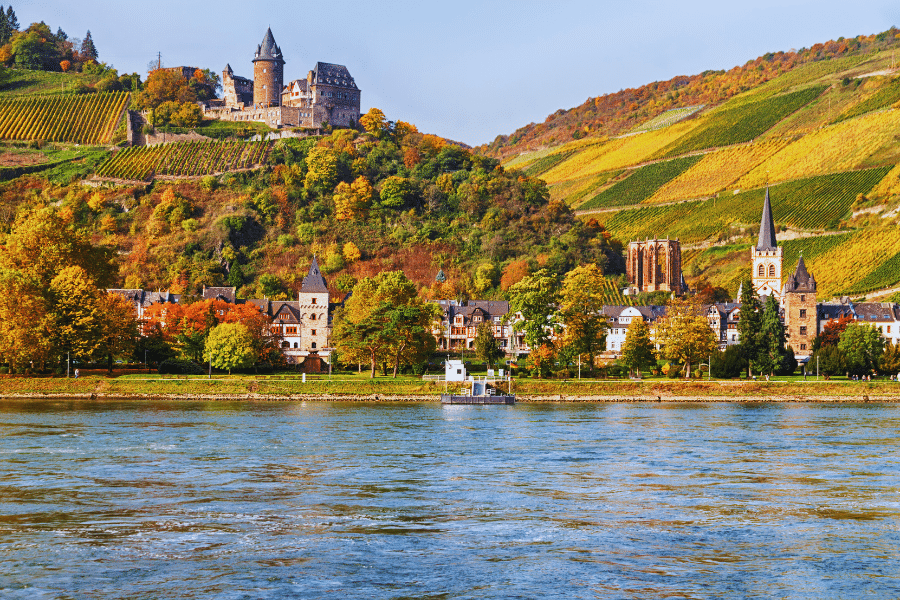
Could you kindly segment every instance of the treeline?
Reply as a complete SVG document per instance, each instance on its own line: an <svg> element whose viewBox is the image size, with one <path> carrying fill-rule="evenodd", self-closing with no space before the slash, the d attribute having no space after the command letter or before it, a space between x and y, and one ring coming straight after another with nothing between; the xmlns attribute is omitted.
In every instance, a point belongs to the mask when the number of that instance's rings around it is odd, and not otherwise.
<svg viewBox="0 0 900 600"><path fill-rule="evenodd" d="M589 99L581 105L570 109L561 109L548 116L543 123L532 123L518 129L510 135L500 135L491 143L481 147L479 151L502 158L541 146L556 145L587 136L612 136L622 134L670 109L689 106L717 104L805 64L840 57L866 54L877 50L898 47L900 30L893 27L883 32L829 41L796 51L769 53L727 71L706 71L697 75L676 77L667 81L657 82Z"/></svg>

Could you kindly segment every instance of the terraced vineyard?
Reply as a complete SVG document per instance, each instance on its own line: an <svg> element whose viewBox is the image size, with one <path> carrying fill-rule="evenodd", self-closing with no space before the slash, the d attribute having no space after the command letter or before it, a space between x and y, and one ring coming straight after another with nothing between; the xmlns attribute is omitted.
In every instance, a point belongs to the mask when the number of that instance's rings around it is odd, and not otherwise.
<svg viewBox="0 0 900 600"><path fill-rule="evenodd" d="M587 209L614 206L626 206L640 203L649 198L662 186L689 169L704 157L697 155L655 163L637 169L625 179L613 185L582 204L578 209Z"/></svg>
<svg viewBox="0 0 900 600"><path fill-rule="evenodd" d="M671 109L633 129L630 133L635 133L654 130L667 127L692 115L704 108L702 105L682 108Z"/></svg>
<svg viewBox="0 0 900 600"><path fill-rule="evenodd" d="M530 176L536 177L550 169L571 156L576 151L573 149L549 155L535 161L523 169L526 174Z"/></svg>
<svg viewBox="0 0 900 600"><path fill-rule="evenodd" d="M611 215L605 224L615 237L624 241L649 237L662 237L679 238L684 243L690 244L720 237L732 226L753 228L758 226L765 193L763 188L715 199L625 210ZM833 225L848 212L858 193L867 193L891 170L889 166L874 169L816 177L773 186L770 191L773 213L776 224L803 229L823 229Z"/></svg>
<svg viewBox="0 0 900 600"><path fill-rule="evenodd" d="M652 203L669 202L684 199L691 199L709 196L725 189L732 184L742 175L786 146L788 142L780 141L756 143L724 149L707 154L697 163L684 173L666 184L645 202Z"/></svg>
<svg viewBox="0 0 900 600"><path fill-rule="evenodd" d="M762 134L782 119L815 99L825 90L826 86L817 86L795 92L758 101L750 104L731 107L727 104L703 118L703 123L696 130L671 144L655 156L661 158L676 156L688 152L710 148L748 142Z"/></svg>
<svg viewBox="0 0 900 600"><path fill-rule="evenodd" d="M788 240L779 244L783 249L783 267L785 275L793 273L801 255L807 263L849 241L855 233L846 233Z"/></svg>
<svg viewBox="0 0 900 600"><path fill-rule="evenodd" d="M208 175L227 171L253 167L263 163L271 146L270 142L213 141L173 143L142 147L132 147L118 152L99 168L96 175L104 178L139 181L146 181L155 176L165 176L188 177Z"/></svg>
<svg viewBox="0 0 900 600"><path fill-rule="evenodd" d="M878 110L887 108L900 101L900 78L893 80L864 100L851 107L833 121L837 122L848 119Z"/></svg>
<svg viewBox="0 0 900 600"><path fill-rule="evenodd" d="M867 293L875 290L884 289L900 282L900 252L898 252L875 268L862 279L851 286L847 291L848 294L855 295Z"/></svg>
<svg viewBox="0 0 900 600"><path fill-rule="evenodd" d="M97 93L96 94L40 96L0 99L0 139L21 140L36 140L94 145L109 143L131 96L127 92Z"/></svg>

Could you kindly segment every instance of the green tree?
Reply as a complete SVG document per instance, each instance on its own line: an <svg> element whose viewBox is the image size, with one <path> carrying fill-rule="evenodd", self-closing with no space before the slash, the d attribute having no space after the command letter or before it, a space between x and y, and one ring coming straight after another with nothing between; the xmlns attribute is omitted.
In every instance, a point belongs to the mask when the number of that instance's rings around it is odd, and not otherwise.
<svg viewBox="0 0 900 600"><path fill-rule="evenodd" d="M90 30L88 30L84 39L83 39L79 53L83 61L98 61L98 53L96 47L92 38Z"/></svg>
<svg viewBox="0 0 900 600"><path fill-rule="evenodd" d="M809 371L823 375L827 381L832 376L841 374L846 371L845 367L846 363L843 353L837 345L823 345L813 353L808 364Z"/></svg>
<svg viewBox="0 0 900 600"><path fill-rule="evenodd" d="M883 352L880 358L879 367L879 371L885 375L896 375L900 374L900 345L895 345L889 339L885 344Z"/></svg>
<svg viewBox="0 0 900 600"><path fill-rule="evenodd" d="M630 371L638 374L644 369L656 364L653 341L651 340L649 324L641 318L633 318L627 330L625 342L623 343L621 361Z"/></svg>
<svg viewBox="0 0 900 600"><path fill-rule="evenodd" d="M249 368L255 364L256 358L253 347L254 343L253 336L245 324L236 322L234 323L223 323L216 326L211 330L205 344L204 359L218 369L227 370L231 374L233 368Z"/></svg>
<svg viewBox="0 0 900 600"><path fill-rule="evenodd" d="M784 327L780 318L779 302L771 295L767 297L760 327L757 336L757 353L750 363L762 374L773 375L781 366L786 352L785 347L786 337Z"/></svg>
<svg viewBox="0 0 900 600"><path fill-rule="evenodd" d="M546 269L542 269L531 275L525 277L509 288L508 294L510 298L510 310L512 314L521 313L522 319L513 323L516 330L525 332L524 341L533 350L545 345L549 345L556 328L557 310L560 294L559 285L556 278Z"/></svg>
<svg viewBox="0 0 900 600"><path fill-rule="evenodd" d="M869 375L877 368L884 349L884 340L880 332L875 326L859 322L854 322L849 324L840 336L838 347L845 357L845 366L848 372L853 375Z"/></svg>
<svg viewBox="0 0 900 600"><path fill-rule="evenodd" d="M656 342L661 345L660 353L663 358L684 365L684 375L690 377L692 365L698 364L717 350L718 343L706 317L701 312L701 307L693 299L686 297L679 299L672 299L668 306L666 315L657 321Z"/></svg>
<svg viewBox="0 0 900 600"><path fill-rule="evenodd" d="M754 290L750 279L745 279L742 283L742 290L740 299L741 307L737 329L739 333L739 346L743 355L748 361L748 376L752 376L753 361L760 351L761 344L759 334L762 324L762 309L758 296Z"/></svg>
<svg viewBox="0 0 900 600"><path fill-rule="evenodd" d="M601 268L596 263L576 267L566 275L562 284L559 316L563 329L562 344L571 347L575 355L581 355L587 359L591 373L594 372L596 356L605 349L607 330L607 321L602 311L605 297L606 281Z"/></svg>
<svg viewBox="0 0 900 600"><path fill-rule="evenodd" d="M397 176L390 176L382 184L380 192L380 198L382 206L394 209L400 209L405 206L412 196L412 186L409 180L405 178Z"/></svg>
<svg viewBox="0 0 900 600"><path fill-rule="evenodd" d="M478 359L487 363L490 368L503 356L503 352L494 336L492 324L488 322L482 322L478 327L474 341L475 349L475 354Z"/></svg>

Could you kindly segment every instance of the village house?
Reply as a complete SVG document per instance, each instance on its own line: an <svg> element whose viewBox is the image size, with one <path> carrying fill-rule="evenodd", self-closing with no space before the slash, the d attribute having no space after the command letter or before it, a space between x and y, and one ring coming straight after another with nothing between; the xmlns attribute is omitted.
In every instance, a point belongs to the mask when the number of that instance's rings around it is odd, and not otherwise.
<svg viewBox="0 0 900 600"><path fill-rule="evenodd" d="M464 349L473 350L478 328L483 323L490 324L493 336L498 342L500 349L507 353L516 343L516 336L522 337L514 331L512 326L507 320L509 309L509 301L475 300L462 301L452 300L432 300L441 310L440 320L436 321L432 330L440 350L457 350Z"/></svg>

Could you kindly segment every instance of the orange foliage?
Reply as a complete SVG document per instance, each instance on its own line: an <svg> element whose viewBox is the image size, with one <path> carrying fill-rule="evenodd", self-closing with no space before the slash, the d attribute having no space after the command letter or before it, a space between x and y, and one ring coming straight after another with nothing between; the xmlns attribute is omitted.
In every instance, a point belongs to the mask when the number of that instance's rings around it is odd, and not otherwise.
<svg viewBox="0 0 900 600"><path fill-rule="evenodd" d="M500 285L502 290L507 291L513 285L514 285L530 274L530 268L528 259L522 259L511 263L505 268L501 277Z"/></svg>

